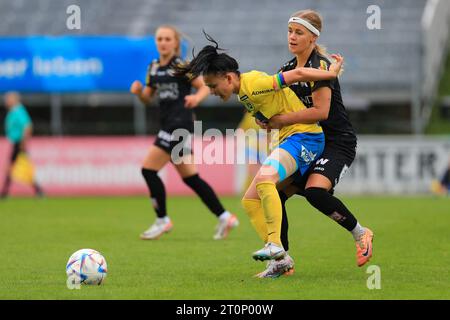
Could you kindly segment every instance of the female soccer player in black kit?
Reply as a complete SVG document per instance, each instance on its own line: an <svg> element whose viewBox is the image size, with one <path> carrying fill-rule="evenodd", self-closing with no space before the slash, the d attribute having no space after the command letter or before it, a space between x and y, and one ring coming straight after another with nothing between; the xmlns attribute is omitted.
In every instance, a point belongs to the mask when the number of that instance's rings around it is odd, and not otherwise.
<svg viewBox="0 0 450 320"><path fill-rule="evenodd" d="M148 187L157 218L154 224L147 230L141 234L141 239L157 239L165 233L170 231L173 226L171 221L166 212L166 194L164 185L157 173L170 161L178 160L174 163L176 169L184 181L201 199L209 209L219 220L214 237L217 240L226 238L230 230L238 226L238 221L235 215L225 210L213 190L199 175L193 160L192 151L188 146L184 146L179 153L171 151L181 142L172 134L177 129L183 129L193 133L194 125L194 115L192 108L197 107L200 102L208 96L210 90L204 83L202 77L191 79L184 77L178 77L173 74L173 67L182 62L180 58L180 34L175 27L168 25L161 25L156 32L155 39L160 58L151 62L148 68L145 88L137 79L131 86L130 91L137 96L144 104L148 104L156 92L158 94L160 106L160 130L154 145L150 149L143 163L142 174ZM191 86L197 89L196 94L191 94Z"/></svg>
<svg viewBox="0 0 450 320"><path fill-rule="evenodd" d="M263 128L276 129L295 123L313 123L319 120L325 135L325 148L320 158L311 167L305 176L296 175L291 185L282 188L279 194L282 201L283 214L281 238L284 249L288 251L288 225L285 205L285 201L295 193L304 196L311 205L338 223L352 234L356 243L357 253L357 265L362 266L371 258L373 233L370 229L362 227L347 207L337 198L333 196L333 189L353 162L356 152L357 139L342 101L339 82L337 78L333 80L297 83L290 86L308 109L272 117L267 125L259 123ZM283 65L280 71L284 72L299 67L308 67L322 69L328 69L331 64L324 49L315 43L322 29L322 19L317 12L310 10L304 10L294 13L291 17L288 24L288 42L289 50L296 57ZM271 260L266 269L256 276L263 277L276 277L282 274L292 274L294 261L288 254L283 260Z"/></svg>

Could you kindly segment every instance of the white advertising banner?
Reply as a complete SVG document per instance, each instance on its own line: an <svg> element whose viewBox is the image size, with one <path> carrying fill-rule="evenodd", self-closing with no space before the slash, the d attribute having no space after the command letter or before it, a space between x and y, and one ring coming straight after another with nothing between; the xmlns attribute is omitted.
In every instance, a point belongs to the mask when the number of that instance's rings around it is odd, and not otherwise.
<svg viewBox="0 0 450 320"><path fill-rule="evenodd" d="M366 193L398 194L429 193L432 180L440 180L450 162L450 135L448 136L425 137L403 136L359 136L356 159L341 180L336 188L336 192L357 194Z"/></svg>
<svg viewBox="0 0 450 320"><path fill-rule="evenodd" d="M29 142L29 154L35 166L37 178L49 196L97 195L147 195L148 193L140 171L142 160L155 137L73 137L55 138L38 137ZM443 137L381 136L359 136L356 159L341 179L336 188L337 192L343 194L393 194L397 195L430 193L431 181L441 179L450 160L450 136ZM245 146L237 148L233 143L228 149L229 142L235 141L221 137L211 142L207 139L195 139L203 143L195 149L194 155L204 161L198 164L199 172L213 187L219 195L239 195L246 179L246 165L237 162L234 156L234 147L241 156L245 154ZM176 195L192 194L191 190L185 185L173 166L169 165L160 172L169 194ZM12 148L4 139L0 139L0 182L4 182L5 166ZM13 195L30 195L32 190L29 186L13 183L11 191ZM229 157L232 161L224 162ZM216 143L216 149L211 148Z"/></svg>

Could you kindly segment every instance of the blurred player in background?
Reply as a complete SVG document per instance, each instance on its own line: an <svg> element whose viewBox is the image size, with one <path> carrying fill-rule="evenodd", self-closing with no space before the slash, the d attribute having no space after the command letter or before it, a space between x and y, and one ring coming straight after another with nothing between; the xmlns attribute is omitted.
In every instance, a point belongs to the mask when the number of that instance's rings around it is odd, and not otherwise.
<svg viewBox="0 0 450 320"><path fill-rule="evenodd" d="M441 182L442 187L444 191L444 195L446 193L447 195L450 191L450 160L449 163L443 176L440 182Z"/></svg>
<svg viewBox="0 0 450 320"><path fill-rule="evenodd" d="M357 139L342 100L338 78L330 80L296 83L289 86L308 108L300 111L275 116L270 119L267 125L262 124L263 127L279 129L297 123L315 123L319 121L325 135L325 149L318 161L314 163L308 173L302 176L297 175L294 183L279 194L282 201L283 217L282 239L284 248L289 250L287 220L285 201L295 193L304 196L311 205L335 221L351 233L356 243L356 251L357 265L362 266L371 258L373 234L371 230L360 225L357 220L347 207L337 198L333 194L334 188L353 162L356 152ZM289 50L296 57L289 61L281 68L279 72L284 72L302 67L327 70L331 64L325 49L316 43L322 29L322 19L317 12L310 10L303 10L293 14L288 23L288 42ZM265 271L259 274L260 277L275 277L293 268L294 263L291 256L287 255L284 259L270 262Z"/></svg>
<svg viewBox="0 0 450 320"><path fill-rule="evenodd" d="M204 75L205 82L214 94L226 102L233 94L237 94L240 101L255 118L264 123L274 115L288 113L306 108L293 91L285 87L298 81L302 81L332 79L336 77L340 69L341 64L336 65L329 70L319 70L311 68L301 68L270 76L262 72L254 71L241 74L236 60L225 53L218 53L219 48L217 42L205 33L206 39L215 45L205 46L189 64L178 67L178 74L191 74L195 76ZM242 200L242 204L258 234L265 243L264 248L253 253L253 259L258 260L282 259L286 254L281 244L280 235L282 212L281 202L275 185L298 170L303 174L322 152L324 145L324 136L321 128L317 123L313 123L305 125L296 123L290 126L285 126L279 132L278 145L265 160L245 194ZM342 63L342 59L336 55L337 60Z"/></svg>
<svg viewBox="0 0 450 320"><path fill-rule="evenodd" d="M450 194L450 159L449 157L449 161L444 173L443 174L441 179L432 181L432 185L431 188L432 192L438 195L446 195Z"/></svg>
<svg viewBox="0 0 450 320"><path fill-rule="evenodd" d="M8 196L11 180L18 174L13 174L19 171L25 172L25 178L22 173L21 182L24 182L32 186L36 195L40 197L43 196L43 190L35 180L34 171L32 165L27 155L27 145L32 135L32 121L27 111L21 102L19 93L13 92L9 92L4 95L4 103L7 110L7 115L5 119L5 124L6 136L8 140L12 145L11 153L9 156L5 177L0 193L0 198L5 198ZM19 169L18 165L22 166Z"/></svg>
<svg viewBox="0 0 450 320"><path fill-rule="evenodd" d="M185 129L193 133L194 125L194 114L192 109L198 106L209 94L209 89L205 85L202 77L191 78L175 76L173 72L173 67L181 62L181 35L175 27L168 25L162 25L156 30L155 39L160 58L151 62L148 68L145 87L137 79L131 86L130 91L138 97L144 104L148 104L156 93L159 99L160 109L160 130L154 145L150 149L143 163L142 174L148 187L157 218L150 228L141 234L141 239L157 239L165 233L170 231L173 226L172 222L167 213L166 206L166 194L164 185L157 173L170 161L174 161L171 157L172 149L180 142L171 135L175 129ZM183 162L179 164L173 164L186 185L190 187L201 199L213 214L219 219L213 239L218 240L226 238L230 230L237 227L239 223L236 216L225 210L212 188L199 175L193 160L192 150L184 147L181 152L174 156L183 158ZM196 88L196 94L191 94L191 87Z"/></svg>

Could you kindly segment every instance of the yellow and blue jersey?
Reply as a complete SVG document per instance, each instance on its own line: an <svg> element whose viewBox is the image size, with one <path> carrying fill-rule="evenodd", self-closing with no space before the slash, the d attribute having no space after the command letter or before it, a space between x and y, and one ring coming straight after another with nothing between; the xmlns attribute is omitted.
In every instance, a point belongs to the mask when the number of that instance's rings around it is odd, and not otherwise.
<svg viewBox="0 0 450 320"><path fill-rule="evenodd" d="M238 96L239 100L252 115L262 122L266 122L273 116L279 114L285 114L302 110L307 108L291 89L287 88L280 88L278 91L279 85L277 87L278 75L271 76L263 72L257 71L246 72L240 75L240 88ZM322 129L317 123L313 124L303 124L297 123L280 129L279 136L279 142L292 135L298 133L322 133Z"/></svg>

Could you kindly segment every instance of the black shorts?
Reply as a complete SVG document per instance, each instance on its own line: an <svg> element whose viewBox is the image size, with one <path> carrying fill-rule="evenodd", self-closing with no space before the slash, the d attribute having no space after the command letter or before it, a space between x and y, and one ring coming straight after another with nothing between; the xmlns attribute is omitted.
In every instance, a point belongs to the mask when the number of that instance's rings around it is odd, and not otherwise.
<svg viewBox="0 0 450 320"><path fill-rule="evenodd" d="M354 160L356 155L356 141L350 141L346 143L340 142L327 141L323 152L316 162L312 164L308 171L302 176L298 170L295 174L293 184L302 190L304 190L309 175L313 173L322 175L328 178L332 184L332 189L336 186L349 168Z"/></svg>
<svg viewBox="0 0 450 320"><path fill-rule="evenodd" d="M186 129L180 131L172 130L167 130L161 129L158 133L157 137L154 144L165 151L170 155L172 161L193 153L192 151L191 142L192 134Z"/></svg>

